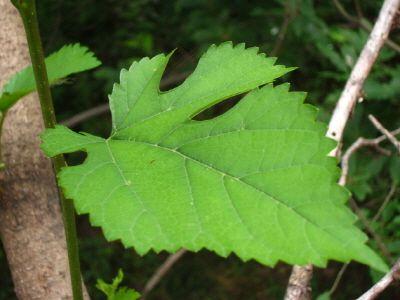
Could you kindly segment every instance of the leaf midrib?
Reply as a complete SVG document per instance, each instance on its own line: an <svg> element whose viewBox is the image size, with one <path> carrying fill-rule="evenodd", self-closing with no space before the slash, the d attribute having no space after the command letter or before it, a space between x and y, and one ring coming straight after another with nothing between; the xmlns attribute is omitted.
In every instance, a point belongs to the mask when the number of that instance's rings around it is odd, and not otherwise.
<svg viewBox="0 0 400 300"><path fill-rule="evenodd" d="M295 213L299 217L307 222L314 227L321 231L325 233L332 238L342 243L344 248L349 248L346 246L352 242L350 241L343 241L324 228L319 226L300 212L293 208L289 206L283 201L270 194L265 191L261 190L255 186L248 182L240 178L209 165L203 162L174 149L142 141L136 141L122 140L130 143L136 143L146 145L154 148L158 148L166 151L174 153L183 157L184 158L199 164L204 167L212 170L224 176L230 177L234 180L238 181L262 194L264 194L274 200L277 204L282 205L289 210Z"/></svg>

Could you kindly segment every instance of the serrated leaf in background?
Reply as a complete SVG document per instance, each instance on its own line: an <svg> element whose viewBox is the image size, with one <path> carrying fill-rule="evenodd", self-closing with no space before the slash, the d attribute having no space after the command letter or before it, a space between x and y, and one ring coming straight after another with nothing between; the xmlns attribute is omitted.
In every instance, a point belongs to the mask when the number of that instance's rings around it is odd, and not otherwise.
<svg viewBox="0 0 400 300"><path fill-rule="evenodd" d="M53 84L57 83L60 79L64 78L72 74L80 72L94 68L100 65L101 63L88 48L77 44L72 44L61 47L61 49L47 57L45 61L48 75L49 83ZM36 90L36 85L33 72L32 67L28 66L13 76L4 86L0 93L0 111L4 111L11 107L18 99Z"/></svg>

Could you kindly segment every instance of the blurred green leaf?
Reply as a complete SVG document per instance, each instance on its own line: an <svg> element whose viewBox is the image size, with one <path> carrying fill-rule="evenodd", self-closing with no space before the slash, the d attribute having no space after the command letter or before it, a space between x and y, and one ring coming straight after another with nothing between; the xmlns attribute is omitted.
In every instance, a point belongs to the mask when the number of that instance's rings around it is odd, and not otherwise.
<svg viewBox="0 0 400 300"><path fill-rule="evenodd" d="M386 157L371 158L357 153L350 158L350 171L348 176L347 185L346 185L352 193L356 196L358 200L363 200L373 191L370 180L376 176L380 173L387 159Z"/></svg>
<svg viewBox="0 0 400 300"><path fill-rule="evenodd" d="M316 300L329 300L331 299L329 291L327 291L323 293L318 296L317 296Z"/></svg>
<svg viewBox="0 0 400 300"><path fill-rule="evenodd" d="M390 175L394 183L399 184L400 182L400 156L396 155L391 158L389 168Z"/></svg>
<svg viewBox="0 0 400 300"><path fill-rule="evenodd" d="M77 44L63 46L61 49L47 57L45 61L48 75L49 83L54 84L59 83L61 79L70 75L97 67L101 64L100 62L88 48ZM36 85L32 68L33 67L29 66L12 76L5 85L0 93L0 110L4 111L8 109L20 98L36 90Z"/></svg>

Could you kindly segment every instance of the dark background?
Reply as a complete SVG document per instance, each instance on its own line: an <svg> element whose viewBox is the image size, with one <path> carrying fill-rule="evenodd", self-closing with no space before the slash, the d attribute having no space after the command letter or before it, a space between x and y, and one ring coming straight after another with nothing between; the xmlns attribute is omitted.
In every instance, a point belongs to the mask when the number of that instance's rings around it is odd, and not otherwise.
<svg viewBox="0 0 400 300"><path fill-rule="evenodd" d="M144 56L152 56L177 49L167 69L168 88L180 83L196 63L200 54L211 44L230 40L235 43L244 42L249 46L257 46L265 53L278 57L278 63L299 68L282 79L291 82L293 90L308 91L308 101L320 108L319 118L327 122L347 78L368 35L365 29L374 22L382 1L330 1L294 0L259 1L189 0L164 1L158 0L117 1L109 0L40 0L37 5L45 50L48 55L65 44L78 42L89 47L103 63L101 67L72 77L66 84L52 88L58 120L65 120L81 112L107 102L107 95L111 92L112 84L118 80L120 69L129 67L132 62ZM274 268L268 268L252 261L244 263L234 256L224 259L206 251L195 254L185 254L147 299L282 299L291 267L280 263ZM389 262L400 255L400 199L397 187L400 180L400 160L397 155L384 156L373 149L364 149L352 158L348 187L353 193L362 213L371 220L391 188L395 191L380 219L370 224L384 242L390 253ZM140 291L154 271L167 257L168 253L151 253L141 258L131 249L126 250L117 242L107 243L98 229L90 227L86 216L80 216L78 221L82 267L85 282L93 299L105 299L94 286L98 278L110 281L121 267L125 274L124 284ZM358 136L373 137L379 136L366 117L372 112L389 130L400 127L400 52L385 46L365 86L363 103L358 106L346 131L344 148L348 147ZM359 264L351 263L334 295L333 299L352 299L364 292L380 275ZM330 289L342 264L331 261L327 269L317 269L312 281L314 297ZM106 113L76 125L75 129L106 136L110 130L110 115ZM1 285L0 299L15 299L4 253L0 252L0 268L5 271L0 274ZM199 118L211 118L229 109L238 99L232 99L203 113ZM392 286L381 299L400 299L400 293ZM400 44L400 30L395 27L390 37ZM83 158L71 155L70 162L77 163ZM375 242L371 239L370 244L379 252ZM395 153L389 143L383 146Z"/></svg>

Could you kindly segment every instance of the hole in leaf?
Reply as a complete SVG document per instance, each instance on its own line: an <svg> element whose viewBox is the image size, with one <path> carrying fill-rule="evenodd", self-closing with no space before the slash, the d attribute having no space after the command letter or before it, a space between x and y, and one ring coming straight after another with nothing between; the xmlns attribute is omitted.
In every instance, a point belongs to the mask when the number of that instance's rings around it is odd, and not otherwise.
<svg viewBox="0 0 400 300"><path fill-rule="evenodd" d="M78 151L80 152L68 153L70 154L65 154L65 156L68 166L74 166L79 165L83 163L87 157L87 153L83 151Z"/></svg>
<svg viewBox="0 0 400 300"><path fill-rule="evenodd" d="M199 121L212 119L219 116L223 114L235 106L240 100L243 96L244 95L239 95L224 100L210 107L193 117L193 120L195 120Z"/></svg>
<svg viewBox="0 0 400 300"><path fill-rule="evenodd" d="M194 70L198 62L198 60L193 54L182 49L177 49L170 59L165 70L160 83L160 91L165 92L178 86L182 84L185 80Z"/></svg>

